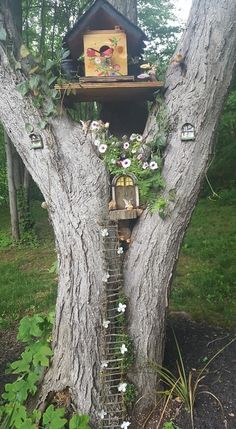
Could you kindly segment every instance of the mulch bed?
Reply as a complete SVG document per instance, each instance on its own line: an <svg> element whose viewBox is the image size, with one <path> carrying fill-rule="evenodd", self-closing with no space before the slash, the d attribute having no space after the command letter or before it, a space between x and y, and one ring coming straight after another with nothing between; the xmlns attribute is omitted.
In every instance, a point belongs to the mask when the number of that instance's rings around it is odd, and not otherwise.
<svg viewBox="0 0 236 429"><path fill-rule="evenodd" d="M194 425L195 429L236 429L236 340L213 360L207 369L207 375L201 383L203 386L202 390L211 392L219 399L223 407L223 413L217 401L209 395L205 394L200 394L197 398L195 406ZM227 331L207 325L203 323L197 323L192 321L184 315L180 314L180 317L171 318L168 322L164 366L176 373L176 366L175 362L179 360L172 329L174 330L180 348L186 371L193 370L193 374L197 370L203 368L207 361L234 337L236 333ZM158 429L162 429L165 421L172 421L182 429L191 429L191 424L190 417L183 405L173 399L167 409L162 423ZM155 411L144 429L156 429L160 418L160 411Z"/></svg>
<svg viewBox="0 0 236 429"><path fill-rule="evenodd" d="M20 355L24 348L23 344L17 341L16 337L18 332L18 327L13 327L7 331L0 331L0 395L4 390L4 385L13 381L15 377L13 375L4 373L8 364L18 359Z"/></svg>
<svg viewBox="0 0 236 429"><path fill-rule="evenodd" d="M210 365L208 369L208 373L202 384L204 384L204 390L211 391L221 402L225 413L223 413L216 400L210 396L205 394L199 395L196 402L195 413L195 429L236 429L236 340L218 356ZM181 314L170 319L168 323L164 366L168 367L170 370L175 371L176 367L175 363L178 358L175 342L173 336L172 328L173 328L180 347L186 370L194 369L197 370L203 367L208 359L212 356L233 338L236 334L235 332L230 332L201 323L192 322L185 314ZM0 391L2 393L5 383L10 382L12 376L5 374L6 365L10 362L16 360L22 351L22 345L16 339L17 330L14 328L10 331L0 332ZM174 400L170 402L165 414L162 424L160 424L159 429L163 429L164 421L170 421L171 419L182 429L191 429L190 418L183 405ZM146 425L144 429L156 429L160 416L160 410L155 410ZM138 425L140 428L144 426Z"/></svg>

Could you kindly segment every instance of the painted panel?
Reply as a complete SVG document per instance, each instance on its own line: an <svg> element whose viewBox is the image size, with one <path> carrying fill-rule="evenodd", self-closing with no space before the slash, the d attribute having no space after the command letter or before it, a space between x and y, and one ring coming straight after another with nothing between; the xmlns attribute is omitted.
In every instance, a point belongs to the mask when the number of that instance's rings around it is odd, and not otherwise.
<svg viewBox="0 0 236 429"><path fill-rule="evenodd" d="M127 75L128 73L127 58L127 41L125 32L118 30L101 30L99 31L92 31L84 35L84 49L85 71L85 76L112 76Z"/></svg>

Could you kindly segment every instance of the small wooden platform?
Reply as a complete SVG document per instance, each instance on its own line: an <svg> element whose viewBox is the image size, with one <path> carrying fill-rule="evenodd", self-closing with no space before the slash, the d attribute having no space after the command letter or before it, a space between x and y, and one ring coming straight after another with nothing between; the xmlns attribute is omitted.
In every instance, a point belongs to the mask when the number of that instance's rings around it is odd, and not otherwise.
<svg viewBox="0 0 236 429"><path fill-rule="evenodd" d="M121 75L123 76L113 76L105 77L107 76L85 77L80 77L79 79L79 83L102 83L119 82L123 81L128 82L126 81L130 82L135 80L134 76L125 76Z"/></svg>
<svg viewBox="0 0 236 429"><path fill-rule="evenodd" d="M125 220L128 219L135 219L141 215L143 211L144 210L140 209L136 208L138 209L126 210L128 209L118 210L114 210L109 212L109 216L111 221Z"/></svg>
<svg viewBox="0 0 236 429"><path fill-rule="evenodd" d="M70 98L74 98L74 101L81 102L97 101L100 102L113 102L127 100L133 101L136 100L153 100L156 91L164 86L164 84L161 80L156 82L124 82L94 83L80 83L76 82L60 85L55 85L55 89L61 92L63 97L70 96Z"/></svg>

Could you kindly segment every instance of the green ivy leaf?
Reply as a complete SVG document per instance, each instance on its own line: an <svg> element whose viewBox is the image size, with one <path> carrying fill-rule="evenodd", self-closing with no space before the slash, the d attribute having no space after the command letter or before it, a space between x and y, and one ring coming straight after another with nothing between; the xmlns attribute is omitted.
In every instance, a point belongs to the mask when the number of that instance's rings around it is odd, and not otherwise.
<svg viewBox="0 0 236 429"><path fill-rule="evenodd" d="M30 134L31 133L34 131L34 127L31 125L33 124L27 123L25 125L26 132Z"/></svg>
<svg viewBox="0 0 236 429"><path fill-rule="evenodd" d="M52 69L52 67L56 66L55 65L55 62L50 59L48 59L45 66L45 71L48 71Z"/></svg>
<svg viewBox="0 0 236 429"><path fill-rule="evenodd" d="M42 366L47 367L49 366L49 357L53 355L53 353L51 349L48 345L42 345L39 349L37 353L34 355L33 359L33 363L36 367L38 365Z"/></svg>
<svg viewBox="0 0 236 429"><path fill-rule="evenodd" d="M21 70L22 68L22 66L20 62L19 61L15 63L15 70Z"/></svg>
<svg viewBox="0 0 236 429"><path fill-rule="evenodd" d="M11 364L11 369L14 371L12 371L14 374L27 373L30 371L30 366L28 362L25 362L23 359L21 360L16 361Z"/></svg>
<svg viewBox="0 0 236 429"><path fill-rule="evenodd" d="M25 58L29 56L30 54L29 50L28 49L25 45L21 45L20 50L20 54L21 58Z"/></svg>
<svg viewBox="0 0 236 429"><path fill-rule="evenodd" d="M14 425L14 427L19 428L21 428L22 423L27 419L26 409L25 406L18 404L17 405L15 409L12 417L12 421L11 421Z"/></svg>
<svg viewBox="0 0 236 429"><path fill-rule="evenodd" d="M34 410L31 417L33 421L34 422L38 423L40 421L42 414L39 410Z"/></svg>
<svg viewBox="0 0 236 429"><path fill-rule="evenodd" d="M29 82L29 86L31 90L34 90L38 88L40 84L40 76L38 75L34 75L30 77Z"/></svg>
<svg viewBox="0 0 236 429"><path fill-rule="evenodd" d="M28 376L26 380L28 385L28 390L29 388L30 393L35 394L37 390L37 386L36 383L38 382L40 378L40 374L38 373L31 372Z"/></svg>
<svg viewBox="0 0 236 429"><path fill-rule="evenodd" d="M20 403L24 402L27 399L29 391L29 386L27 382L23 379L19 379L14 382L15 383L5 385L5 391L2 396L2 397L10 402L18 401Z"/></svg>
<svg viewBox="0 0 236 429"><path fill-rule="evenodd" d="M41 337L42 335L42 330L40 326L39 325L44 321L42 317L37 315L33 316L34 317L25 316L20 322L19 332L17 338L19 340L26 342L30 341L33 337Z"/></svg>
<svg viewBox="0 0 236 429"><path fill-rule="evenodd" d="M48 124L47 120L42 119L42 120L39 121L37 125L39 129L43 130L44 129L45 129Z"/></svg>
<svg viewBox="0 0 236 429"><path fill-rule="evenodd" d="M24 96L26 96L28 94L29 90L30 90L29 85L27 81L23 81L25 82L22 82L17 85L16 84L16 88L18 91L19 92Z"/></svg>
<svg viewBox="0 0 236 429"><path fill-rule="evenodd" d="M68 57L70 54L70 50L66 50L63 52L62 59L64 59L68 58Z"/></svg>
<svg viewBox="0 0 236 429"><path fill-rule="evenodd" d="M74 415L70 420L69 425L69 429L90 429L89 423L90 417L86 415Z"/></svg>
<svg viewBox="0 0 236 429"><path fill-rule="evenodd" d="M64 417L65 410L63 409L65 408L54 409L53 405L50 405L47 409L43 416L43 424L49 429L60 429L64 427L67 422L67 421Z"/></svg>
<svg viewBox="0 0 236 429"><path fill-rule="evenodd" d="M53 84L57 79L57 76L52 76L52 77L48 79L48 84L49 86Z"/></svg>
<svg viewBox="0 0 236 429"><path fill-rule="evenodd" d="M49 116L53 114L54 112L55 114L55 107L53 102L51 101L53 100L49 100L47 103L45 108L44 111L47 117L48 116Z"/></svg>

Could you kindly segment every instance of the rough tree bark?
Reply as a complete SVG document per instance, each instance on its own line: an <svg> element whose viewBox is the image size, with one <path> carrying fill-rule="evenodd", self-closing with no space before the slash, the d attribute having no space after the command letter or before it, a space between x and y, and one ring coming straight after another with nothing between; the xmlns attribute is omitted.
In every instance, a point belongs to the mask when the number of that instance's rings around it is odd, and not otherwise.
<svg viewBox="0 0 236 429"><path fill-rule="evenodd" d="M108 0L115 8L125 16L127 16L133 23L137 24L137 1L135 0Z"/></svg>
<svg viewBox="0 0 236 429"><path fill-rule="evenodd" d="M198 196L202 178L206 170L212 147L216 127L231 78L236 56L236 3L229 0L194 0L189 21L178 48L185 58L187 72L184 77L179 66L171 65L167 75L165 98L170 124L163 174L166 182L166 196L170 190L175 193L175 200L169 203L169 216L164 220L145 211L133 231L131 246L125 258L125 291L128 297L129 328L134 344L136 360L134 369L131 375L143 399L155 400L156 377L147 370L147 363L153 361L162 362L165 327L165 317L172 274L182 240ZM9 66L6 56L1 48L0 81L1 94L0 105L0 118L32 176L40 188L48 205L55 233L60 271L54 335L54 360L45 380L44 393L69 387L77 409L90 414L96 428L96 418L99 407L99 375L102 286L102 263L100 230L108 215L107 203L109 198L108 176L102 162L93 151L91 139L84 138L79 127L68 120L65 115L52 122L51 128L42 132L36 128L40 114L33 108L29 98L23 98L15 89L16 76ZM25 123L31 123L37 132L41 133L45 149L34 152L30 150L30 140L25 130ZM183 123L192 123L196 129L196 138L194 142L181 142L180 135ZM156 120L150 119L150 133L155 134Z"/></svg>
<svg viewBox="0 0 236 429"><path fill-rule="evenodd" d="M10 208L11 226L12 239L18 241L20 238L19 220L17 204L17 191L15 186L14 175L14 168L13 155L12 151L14 147L7 134L4 132L5 146L6 155L7 163L7 176L8 182L9 204Z"/></svg>

